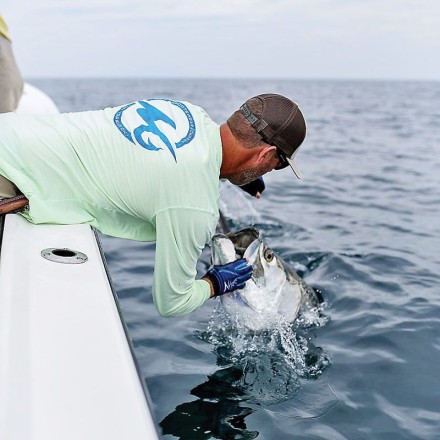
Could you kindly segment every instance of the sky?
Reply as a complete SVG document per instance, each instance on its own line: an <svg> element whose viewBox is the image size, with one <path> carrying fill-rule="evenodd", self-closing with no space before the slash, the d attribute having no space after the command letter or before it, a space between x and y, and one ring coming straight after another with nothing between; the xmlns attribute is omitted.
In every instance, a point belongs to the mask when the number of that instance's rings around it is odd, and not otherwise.
<svg viewBox="0 0 440 440"><path fill-rule="evenodd" d="M181 78L248 78L440 80L440 0L168 0L2 0L0 10L8 24L17 61L25 78L102 77Z"/></svg>

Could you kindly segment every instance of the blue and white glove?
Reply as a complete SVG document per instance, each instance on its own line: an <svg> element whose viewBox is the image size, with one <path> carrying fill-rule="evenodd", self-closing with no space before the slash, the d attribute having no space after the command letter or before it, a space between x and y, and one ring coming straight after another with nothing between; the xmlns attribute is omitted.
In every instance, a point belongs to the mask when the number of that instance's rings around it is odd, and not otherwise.
<svg viewBox="0 0 440 440"><path fill-rule="evenodd" d="M245 282L251 278L253 270L252 266L247 264L246 259L240 259L223 265L215 265L204 275L212 282L214 289L214 296L219 296L232 291L244 288Z"/></svg>

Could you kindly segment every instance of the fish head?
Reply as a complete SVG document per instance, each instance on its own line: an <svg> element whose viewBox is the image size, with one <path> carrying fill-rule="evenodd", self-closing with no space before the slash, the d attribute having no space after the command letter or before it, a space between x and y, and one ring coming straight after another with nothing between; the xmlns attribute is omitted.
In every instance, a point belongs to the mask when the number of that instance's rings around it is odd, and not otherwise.
<svg viewBox="0 0 440 440"><path fill-rule="evenodd" d="M279 315L285 316L292 321L297 314L301 298L301 292L297 283L280 257L269 247L265 244L259 231L254 228L247 228L226 235L220 234L215 235L212 240L212 261L213 265L226 264L239 258L245 258L253 268L253 273L251 279L247 281L244 288L220 296L224 309L231 315L235 315L239 320L244 321L246 326L255 330L267 327L270 320Z"/></svg>
<svg viewBox="0 0 440 440"><path fill-rule="evenodd" d="M278 255L268 246L264 242L261 237L253 241L246 249L243 256L253 268L252 280L258 288L265 289L266 291L275 293L287 280L287 274L284 264Z"/></svg>

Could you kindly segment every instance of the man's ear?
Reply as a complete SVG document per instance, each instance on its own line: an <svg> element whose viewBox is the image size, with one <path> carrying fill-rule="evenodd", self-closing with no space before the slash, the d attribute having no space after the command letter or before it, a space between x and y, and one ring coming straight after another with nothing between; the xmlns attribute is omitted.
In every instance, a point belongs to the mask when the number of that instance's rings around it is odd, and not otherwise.
<svg viewBox="0 0 440 440"><path fill-rule="evenodd" d="M275 151L276 151L276 147L268 144L266 144L261 150L259 154L258 158L260 162L263 162L268 160L268 158L272 158Z"/></svg>

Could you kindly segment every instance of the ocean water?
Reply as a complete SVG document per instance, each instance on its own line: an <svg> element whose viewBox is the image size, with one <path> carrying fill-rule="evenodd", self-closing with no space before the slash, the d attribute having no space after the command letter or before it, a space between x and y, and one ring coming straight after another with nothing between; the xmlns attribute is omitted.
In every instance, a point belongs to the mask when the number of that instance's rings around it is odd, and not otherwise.
<svg viewBox="0 0 440 440"><path fill-rule="evenodd" d="M39 80L29 81L48 93L63 112L96 109L150 97L163 97L188 100L205 108L214 120L221 122L247 97L267 91L285 94L299 103L308 123L308 137L297 158L305 178L299 182L289 170L270 173L265 179L267 188L261 200L254 200L230 185L222 187L222 207L232 229L252 224L261 229L267 243L313 287L320 291L325 301L319 314L303 317L300 323L260 335L249 335L231 327L216 299L186 317L160 318L152 302L151 289L154 266L154 245L102 236L105 253L140 367L151 396L155 416L165 439L199 440L212 439L350 439L438 439L440 430L440 274L440 105L440 82L220 80L68 80ZM198 268L201 275L209 266L209 249L204 252Z"/></svg>

